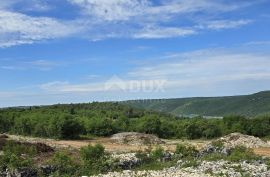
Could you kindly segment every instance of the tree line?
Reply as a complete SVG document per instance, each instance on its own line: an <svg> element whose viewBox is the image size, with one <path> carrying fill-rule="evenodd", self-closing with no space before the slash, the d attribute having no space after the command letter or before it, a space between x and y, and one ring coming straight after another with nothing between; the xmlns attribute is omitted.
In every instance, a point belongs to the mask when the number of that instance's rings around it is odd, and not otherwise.
<svg viewBox="0 0 270 177"><path fill-rule="evenodd" d="M247 118L243 116L235 115L226 116L222 119L213 118L207 119L200 117L190 118L178 117L168 114L158 112L135 109L129 106L113 102L99 103L95 102L86 104L76 104L58 105L38 107L10 108L0 110L0 133L6 133L23 135L40 137L44 137L62 139L76 139L83 135L106 136L121 132L140 132L144 133L155 134L162 138L182 138L195 139L204 138L209 139L222 136L233 132L237 132L260 137L270 136L270 115L265 115L252 118Z"/></svg>

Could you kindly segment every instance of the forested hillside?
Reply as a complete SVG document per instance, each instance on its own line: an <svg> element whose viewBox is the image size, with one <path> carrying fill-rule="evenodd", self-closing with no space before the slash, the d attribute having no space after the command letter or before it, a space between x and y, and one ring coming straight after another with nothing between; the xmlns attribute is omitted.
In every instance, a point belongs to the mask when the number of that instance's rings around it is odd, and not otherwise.
<svg viewBox="0 0 270 177"><path fill-rule="evenodd" d="M238 96L216 97L207 97L185 98L168 99L148 100L139 100L124 102L127 104L139 108L150 110L152 110L169 113L176 115L190 115L213 116L224 116L234 114L250 117L270 113L270 91L260 92L255 94L249 95Z"/></svg>
<svg viewBox="0 0 270 177"><path fill-rule="evenodd" d="M0 110L0 133L7 133L32 136L65 139L71 139L80 138L83 136L109 136L115 133L122 132L133 132L131 131L153 134L155 134L162 138L187 138L191 139L202 138L212 138L221 136L233 132L239 132L262 137L270 135L270 116L262 116L250 119L242 116L228 116L222 119L205 119L200 117L192 118L177 117L167 114L151 111L146 111L129 107L120 103L107 102L107 103L74 104L64 105L58 105L38 107L10 108Z"/></svg>

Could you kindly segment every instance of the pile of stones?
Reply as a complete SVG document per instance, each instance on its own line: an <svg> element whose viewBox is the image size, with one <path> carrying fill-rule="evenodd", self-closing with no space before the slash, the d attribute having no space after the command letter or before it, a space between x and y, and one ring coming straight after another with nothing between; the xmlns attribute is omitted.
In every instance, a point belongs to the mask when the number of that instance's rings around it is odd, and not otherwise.
<svg viewBox="0 0 270 177"><path fill-rule="evenodd" d="M136 145L153 145L164 144L164 142L156 136L154 135L141 133L133 132L126 132L122 133L114 134L111 138L111 140L115 143L121 144Z"/></svg>

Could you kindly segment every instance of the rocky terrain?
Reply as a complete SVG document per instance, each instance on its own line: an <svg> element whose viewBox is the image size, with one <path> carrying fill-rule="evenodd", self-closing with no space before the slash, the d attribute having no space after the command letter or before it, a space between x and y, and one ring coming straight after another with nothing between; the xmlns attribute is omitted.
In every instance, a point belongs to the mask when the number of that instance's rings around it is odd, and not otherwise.
<svg viewBox="0 0 270 177"><path fill-rule="evenodd" d="M197 149L197 153L194 158L188 159L169 149L163 150L161 159L158 159L158 163L174 162L170 166L166 166L157 170L150 170L136 169L144 163L144 159L137 154L137 151L125 152L127 153L117 151L108 153L111 161L112 161L114 166L118 167L119 170L95 176L96 177L135 177L139 176L154 177L208 177L212 176L237 177L245 176L260 177L270 177L270 165L267 157L255 159L237 161L231 161L223 158L229 156L234 148L242 146L249 148L269 148L269 144L261 139L252 136L244 135L237 133L233 133L213 141L211 143L207 143L201 148ZM149 145L149 147L166 147L167 141L164 142L154 135L147 135L139 133L121 133L113 136L110 140L114 143L132 146ZM48 139L42 143L36 139L30 139L25 142L25 138L19 138L15 136L5 135L0 135L0 147L9 139L11 139L17 143L26 145L30 147L33 146L37 147L39 157L35 159L38 161L43 161L47 159L46 154L50 156L56 150L63 147L53 147L48 146ZM37 177L37 171L29 168L11 171L3 171L0 173L0 177ZM53 166L42 165L42 163L38 166L40 170L49 175L52 172L56 170ZM214 154L223 154L222 158L212 160L205 159L206 156ZM144 152L148 158L151 152ZM67 148L69 151L74 149Z"/></svg>
<svg viewBox="0 0 270 177"><path fill-rule="evenodd" d="M127 132L123 133L120 133L116 134L111 137L111 140L113 140L113 142L121 144L136 145L143 145L152 144L150 145L164 144L164 142L156 136L154 135L140 133L134 132Z"/></svg>
<svg viewBox="0 0 270 177"><path fill-rule="evenodd" d="M220 138L217 140L215 141L220 141L222 142L224 147L228 148L232 148L238 146L244 146L248 148L268 147L269 147L269 144L266 142L257 137L246 135L244 135L240 133L232 133L228 135Z"/></svg>
<svg viewBox="0 0 270 177"><path fill-rule="evenodd" d="M233 133L231 134L216 140L208 144L204 147L198 152L198 157L196 163L189 166L190 165L186 165L192 162L182 160L178 160L176 165L172 167L161 170L154 171L152 170L143 170L139 171L125 170L121 172L111 172L107 174L102 174L95 177L135 177L139 176L160 177L182 177L204 177L209 176L240 177L244 176L261 177L270 177L270 171L269 164L267 165L264 160L246 160L238 162L235 162L223 160L207 161L201 159L206 155L216 153L224 154L225 156L229 155L232 150L237 147L255 148L262 147L269 147L269 144L256 137L245 135L238 133ZM123 165L124 169L129 169L129 167L135 166L140 163L140 159L136 158L135 153L126 153L128 154L115 155L114 157L119 159L120 164Z"/></svg>
<svg viewBox="0 0 270 177"><path fill-rule="evenodd" d="M181 165L185 162L181 161L174 167L168 168L158 171L148 170L150 171L136 171L126 170L122 172L113 172L106 174L94 176L96 177L136 177L140 176L155 177L209 177L213 176L236 177L248 176L257 177L270 177L270 170L268 170L266 165L259 162L254 162L250 163L246 162L236 163L231 163L227 161L221 160L222 161L210 162L206 161L202 161L197 167L192 167L182 168Z"/></svg>

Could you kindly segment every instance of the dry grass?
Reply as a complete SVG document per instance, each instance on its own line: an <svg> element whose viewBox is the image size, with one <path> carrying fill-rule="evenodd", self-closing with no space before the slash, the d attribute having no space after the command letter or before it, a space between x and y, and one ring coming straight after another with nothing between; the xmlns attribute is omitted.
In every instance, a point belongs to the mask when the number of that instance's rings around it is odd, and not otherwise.
<svg viewBox="0 0 270 177"><path fill-rule="evenodd" d="M270 157L270 147L263 147L259 148L255 148L254 151L255 154L263 156L267 156Z"/></svg>

